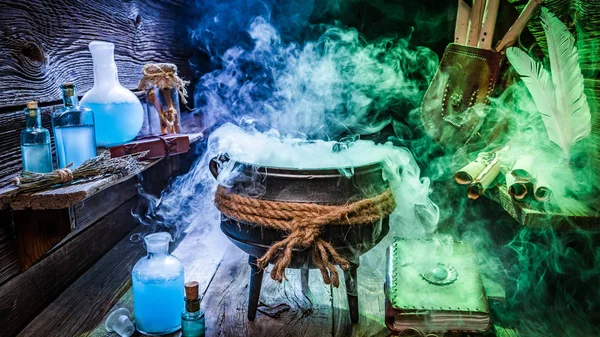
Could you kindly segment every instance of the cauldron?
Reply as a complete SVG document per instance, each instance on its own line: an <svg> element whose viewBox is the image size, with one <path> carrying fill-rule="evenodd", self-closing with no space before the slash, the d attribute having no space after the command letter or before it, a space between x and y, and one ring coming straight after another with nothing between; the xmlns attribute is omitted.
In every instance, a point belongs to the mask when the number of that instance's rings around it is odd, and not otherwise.
<svg viewBox="0 0 600 337"><path fill-rule="evenodd" d="M353 168L305 169L297 169L259 166L234 160L225 155L211 159L209 167L213 176L217 178L220 168L225 162L233 167L232 174L227 178L228 191L234 193L264 200L332 205L343 205L351 202L373 197L385 192L388 186L382 175L382 163L374 163ZM320 237L331 244L338 253L349 261L350 267L344 273L344 277L352 323L359 321L357 282L357 269L360 263L359 257L379 243L389 231L389 217L385 218L372 224L351 226L345 225L328 225L323 228ZM256 314L262 281L263 271L257 264L257 259L264 255L272 244L285 238L288 233L256 224L244 222L222 215L221 220L221 230L235 245L249 255L249 263L251 267L248 309L248 320L254 320ZM301 280L303 289L307 289L309 269L316 268L312 260L312 249L294 249L292 260L288 268L301 268ZM350 176L340 172L354 172Z"/></svg>

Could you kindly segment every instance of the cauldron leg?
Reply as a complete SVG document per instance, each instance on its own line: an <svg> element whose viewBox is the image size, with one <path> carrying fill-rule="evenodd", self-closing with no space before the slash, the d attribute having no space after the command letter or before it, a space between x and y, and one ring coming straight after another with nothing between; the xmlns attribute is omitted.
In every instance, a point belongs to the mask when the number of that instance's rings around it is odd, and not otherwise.
<svg viewBox="0 0 600 337"><path fill-rule="evenodd" d="M347 294L348 304L350 313L351 321L356 324L359 320L358 296L357 287L357 269L359 266L359 262L358 258L353 261L351 261L348 270L344 271L344 276Z"/></svg>
<svg viewBox="0 0 600 337"><path fill-rule="evenodd" d="M250 255L248 262L251 267L250 276L249 294L248 305L248 312L247 314L248 320L252 321L255 319L261 288L263 276L263 270L257 266L257 258Z"/></svg>
<svg viewBox="0 0 600 337"><path fill-rule="evenodd" d="M309 272L309 268L307 266L303 266L301 269L301 283L302 291L306 293L308 289Z"/></svg>

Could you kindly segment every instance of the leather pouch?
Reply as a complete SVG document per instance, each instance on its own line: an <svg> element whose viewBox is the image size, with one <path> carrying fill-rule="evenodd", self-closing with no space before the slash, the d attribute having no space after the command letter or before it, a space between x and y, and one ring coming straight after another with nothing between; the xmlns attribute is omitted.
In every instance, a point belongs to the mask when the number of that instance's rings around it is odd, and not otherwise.
<svg viewBox="0 0 600 337"><path fill-rule="evenodd" d="M436 141L443 146L456 149L465 145L483 140L489 143L499 132L500 123L493 116L489 116L490 110L477 104L488 105L501 76L501 72L505 59L505 55L491 50L452 43L447 46L438 69L424 97L421 109L421 115L426 133Z"/></svg>

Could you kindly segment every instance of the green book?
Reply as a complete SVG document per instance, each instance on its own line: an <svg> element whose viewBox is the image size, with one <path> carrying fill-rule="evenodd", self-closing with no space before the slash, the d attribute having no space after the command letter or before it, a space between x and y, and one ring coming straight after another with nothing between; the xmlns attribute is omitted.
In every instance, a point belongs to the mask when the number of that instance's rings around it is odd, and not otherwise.
<svg viewBox="0 0 600 337"><path fill-rule="evenodd" d="M408 239L398 238L388 249L386 287L386 324L391 331L401 331L415 329L424 333L456 331L475 333L487 331L490 327L489 307L475 257L469 243L455 242L450 239Z"/></svg>

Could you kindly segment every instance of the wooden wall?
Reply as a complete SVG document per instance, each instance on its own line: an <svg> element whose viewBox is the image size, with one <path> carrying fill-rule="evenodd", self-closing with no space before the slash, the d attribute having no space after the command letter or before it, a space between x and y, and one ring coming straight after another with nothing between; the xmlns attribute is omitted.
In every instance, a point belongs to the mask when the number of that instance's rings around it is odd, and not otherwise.
<svg viewBox="0 0 600 337"><path fill-rule="evenodd" d="M76 82L80 97L93 86L93 64L88 48L89 42L96 40L108 41L115 44L115 56L121 84L134 91L137 87L143 65L152 62L171 62L179 66L179 74L186 79L191 79L192 74L188 61L193 52L187 44L187 28L185 24L186 6L191 0L0 0L0 186L6 183L8 178L21 170L19 135L25 124L23 109L27 101L38 99L43 107L43 125L50 130L50 114L61 106L59 85L66 81ZM35 280L48 277L41 270L51 274L62 268L73 269L68 277L47 286L52 291L35 307L28 305L22 307L22 311L8 314L14 308L9 300L0 311L0 317L7 319L12 315L10 335L17 332L38 312L133 227L133 218L127 216L137 200L128 194L124 200L115 203L113 198L106 198L106 216L101 216L67 242L60 245L25 273L19 273L15 236L19 228L14 228L13 213L9 209L0 210L0 293L18 299L20 295L15 291L24 278ZM93 233L104 230L113 233L100 249L87 249L95 244L84 240L95 240ZM69 259L58 258L61 249L70 245L82 249ZM164 187L168 177L153 177L147 188ZM121 214L117 222L110 222L112 212ZM105 228L109 222L114 228ZM16 288L8 287L12 283Z"/></svg>
<svg viewBox="0 0 600 337"><path fill-rule="evenodd" d="M177 64L183 77L192 78L188 62L191 52L187 45L187 31L184 18L187 0L53 0L28 0L20 1L0 0L0 179L21 169L20 162L19 135L25 121L21 110L27 101L38 98L43 105L49 106L60 102L60 84L66 81L74 81L78 86L79 93L83 94L93 86L93 72L91 55L87 47L88 43L96 39L115 43L115 56L121 84L130 89L135 89L141 76L141 68L147 62L171 62ZM44 126L49 127L49 116L44 116Z"/></svg>

